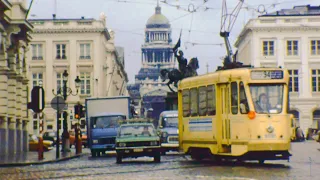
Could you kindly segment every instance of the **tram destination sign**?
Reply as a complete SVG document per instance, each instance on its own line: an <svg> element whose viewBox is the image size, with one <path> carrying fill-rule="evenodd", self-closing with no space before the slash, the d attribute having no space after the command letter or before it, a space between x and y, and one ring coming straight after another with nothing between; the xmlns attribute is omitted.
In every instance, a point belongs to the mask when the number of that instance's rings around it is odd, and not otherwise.
<svg viewBox="0 0 320 180"><path fill-rule="evenodd" d="M252 71L251 74L251 79L256 80L260 80L277 79L283 79L283 71L281 70L259 70L255 71Z"/></svg>

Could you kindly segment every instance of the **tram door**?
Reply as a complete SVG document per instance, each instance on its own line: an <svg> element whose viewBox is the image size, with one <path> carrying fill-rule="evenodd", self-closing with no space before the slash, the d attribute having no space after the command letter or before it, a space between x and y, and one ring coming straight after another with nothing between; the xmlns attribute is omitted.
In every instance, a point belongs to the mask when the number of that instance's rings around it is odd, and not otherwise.
<svg viewBox="0 0 320 180"><path fill-rule="evenodd" d="M220 98L221 104L222 130L222 145L229 145L230 143L230 121L229 117L230 109L230 88L229 84L221 84L220 87L220 94L221 94Z"/></svg>

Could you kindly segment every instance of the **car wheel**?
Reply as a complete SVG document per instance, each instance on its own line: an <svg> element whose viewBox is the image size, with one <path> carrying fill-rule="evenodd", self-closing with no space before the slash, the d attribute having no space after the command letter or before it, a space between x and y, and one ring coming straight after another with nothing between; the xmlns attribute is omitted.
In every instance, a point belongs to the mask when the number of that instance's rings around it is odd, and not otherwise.
<svg viewBox="0 0 320 180"><path fill-rule="evenodd" d="M122 156L118 154L117 153L116 159L116 163L118 163L118 164L122 163Z"/></svg>
<svg viewBox="0 0 320 180"><path fill-rule="evenodd" d="M154 162L160 163L161 159L161 155L162 154L158 153L154 156Z"/></svg>

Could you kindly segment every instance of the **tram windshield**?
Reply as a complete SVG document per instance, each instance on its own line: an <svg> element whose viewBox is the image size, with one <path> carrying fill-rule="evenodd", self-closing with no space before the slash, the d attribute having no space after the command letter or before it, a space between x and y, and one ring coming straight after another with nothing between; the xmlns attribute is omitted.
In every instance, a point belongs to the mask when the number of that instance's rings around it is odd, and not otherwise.
<svg viewBox="0 0 320 180"><path fill-rule="evenodd" d="M254 106L256 113L261 114L270 114L268 113L274 114L278 114L282 112L283 104L283 97L284 85L282 84L251 84L250 86L249 84L251 95L253 100Z"/></svg>

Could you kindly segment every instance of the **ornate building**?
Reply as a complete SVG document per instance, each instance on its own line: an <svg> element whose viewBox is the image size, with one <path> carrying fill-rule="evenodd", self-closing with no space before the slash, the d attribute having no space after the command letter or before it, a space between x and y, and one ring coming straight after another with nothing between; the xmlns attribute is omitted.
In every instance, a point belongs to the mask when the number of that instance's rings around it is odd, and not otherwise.
<svg viewBox="0 0 320 180"><path fill-rule="evenodd" d="M160 77L160 71L163 69L173 69L175 65L175 59L172 48L171 30L171 26L168 19L163 15L161 13L161 8L158 4L155 10L155 14L150 17L147 22L145 32L145 42L141 48L142 53L141 56L141 66L142 66L137 75L135 75L135 84L128 85L128 90L135 103L137 111L143 116L148 109L153 109L153 117L157 118L162 111L165 110L165 98L169 89Z"/></svg>
<svg viewBox="0 0 320 180"><path fill-rule="evenodd" d="M0 70L0 156L5 155L7 157L15 153L23 152L28 150L28 138L27 125L29 121L29 117L27 109L28 97L28 82L26 64L26 51L28 51L28 44L31 38L28 34L28 32L32 31L32 26L25 18L27 9L25 0L13 0L9 1L5 0L0 0Z"/></svg>
<svg viewBox="0 0 320 180"><path fill-rule="evenodd" d="M73 115L74 105L79 102L83 105L87 97L102 97L128 95L126 87L128 78L124 68L124 49L121 47L116 47L114 42L115 38L115 33L106 27L106 16L102 13L99 19L88 19L83 17L78 19L58 19L53 16L53 19L34 19L30 20L34 27L34 32L30 35L33 37L28 58L30 83L29 84L30 89L41 84L46 92L45 96L46 105L44 111L39 115L33 113L33 120L29 127L30 133L35 134L39 134L39 129L43 129L43 131L57 131L57 126L56 111L51 106L51 101L55 96L52 92L56 93L63 85L63 73L66 69L68 73L67 87L71 88L74 95L76 91L76 85L74 81L78 75L81 81L79 90L77 96L69 95L67 98L68 107L64 111L68 113L68 130L76 122ZM80 120L81 129L85 130L85 119ZM59 122L63 121L63 116L60 114ZM63 129L62 124L58 129Z"/></svg>
<svg viewBox="0 0 320 180"><path fill-rule="evenodd" d="M235 45L238 49L238 59L245 64L250 64L256 67L283 67L289 70L290 78L289 86L290 96L290 107L291 113L296 117L296 125L301 127L307 135L307 128L320 129L320 49L320 6L315 6L305 5L303 6L296 6L291 9L286 9L263 15L258 18L250 20L246 25L239 36Z"/></svg>

